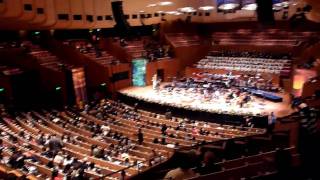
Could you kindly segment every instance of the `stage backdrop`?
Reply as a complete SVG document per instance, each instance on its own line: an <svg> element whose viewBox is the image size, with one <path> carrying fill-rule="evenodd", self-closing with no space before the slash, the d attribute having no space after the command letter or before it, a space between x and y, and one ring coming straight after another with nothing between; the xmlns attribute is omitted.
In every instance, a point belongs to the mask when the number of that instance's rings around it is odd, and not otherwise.
<svg viewBox="0 0 320 180"><path fill-rule="evenodd" d="M132 62L132 78L133 86L145 86L146 84L146 70L147 60L142 58L138 59L134 59Z"/></svg>

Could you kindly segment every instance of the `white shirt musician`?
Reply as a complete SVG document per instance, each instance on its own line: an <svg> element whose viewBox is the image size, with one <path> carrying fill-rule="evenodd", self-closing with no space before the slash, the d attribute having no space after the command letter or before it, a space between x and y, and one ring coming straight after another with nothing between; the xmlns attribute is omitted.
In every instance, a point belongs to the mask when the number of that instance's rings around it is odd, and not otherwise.
<svg viewBox="0 0 320 180"><path fill-rule="evenodd" d="M157 82L158 84L157 76L155 73L152 78L152 86L153 90L156 90L157 88Z"/></svg>

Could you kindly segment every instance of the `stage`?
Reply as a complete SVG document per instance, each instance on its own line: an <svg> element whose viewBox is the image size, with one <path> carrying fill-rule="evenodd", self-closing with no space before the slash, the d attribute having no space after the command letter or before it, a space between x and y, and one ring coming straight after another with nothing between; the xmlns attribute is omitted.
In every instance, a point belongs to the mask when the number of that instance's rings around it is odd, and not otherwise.
<svg viewBox="0 0 320 180"><path fill-rule="evenodd" d="M260 117L269 115L273 111L277 117L282 117L291 114L293 110L290 107L289 93L276 93L276 95L281 96L284 100L281 102L274 102L263 99L255 96L253 101L241 107L234 103L230 102L226 102L224 97L212 100L206 100L198 96L192 92L186 92L172 93L164 92L160 90L153 90L151 85L145 87L130 87L120 90L119 93L125 96L149 103L158 104L162 106L166 106L171 107L193 111L206 112L206 113L219 114L241 116L256 116ZM163 83L160 85L163 86L167 84Z"/></svg>

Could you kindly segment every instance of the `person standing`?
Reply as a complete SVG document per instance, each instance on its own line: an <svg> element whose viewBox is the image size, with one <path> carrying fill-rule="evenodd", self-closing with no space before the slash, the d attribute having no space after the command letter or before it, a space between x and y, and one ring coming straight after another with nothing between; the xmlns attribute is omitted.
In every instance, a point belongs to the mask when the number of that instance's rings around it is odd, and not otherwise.
<svg viewBox="0 0 320 180"><path fill-rule="evenodd" d="M272 132L275 126L276 120L276 115L275 117L274 112L270 112L272 113L268 116L268 125L267 132L270 133Z"/></svg>
<svg viewBox="0 0 320 180"><path fill-rule="evenodd" d="M144 140L144 136L141 129L139 129L138 132L137 137L138 135L138 143L141 145L142 144Z"/></svg>

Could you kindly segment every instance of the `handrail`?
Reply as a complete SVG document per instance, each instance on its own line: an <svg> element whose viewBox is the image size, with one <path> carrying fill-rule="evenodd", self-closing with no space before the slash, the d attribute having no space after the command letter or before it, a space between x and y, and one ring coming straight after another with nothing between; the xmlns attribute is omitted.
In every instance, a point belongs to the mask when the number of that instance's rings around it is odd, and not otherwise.
<svg viewBox="0 0 320 180"><path fill-rule="evenodd" d="M145 162L150 162L151 160L156 158L159 157L160 159L160 160L157 164L163 163L162 162L162 157L161 155L159 156L155 156L151 159L146 160L141 162L136 163L138 164L131 165L127 167L111 173L105 175L101 177L103 179L107 177L109 177L113 175L121 172L126 170L130 168L132 168L136 166L138 167L138 174L140 173L140 169L139 165L142 164L147 163Z"/></svg>

